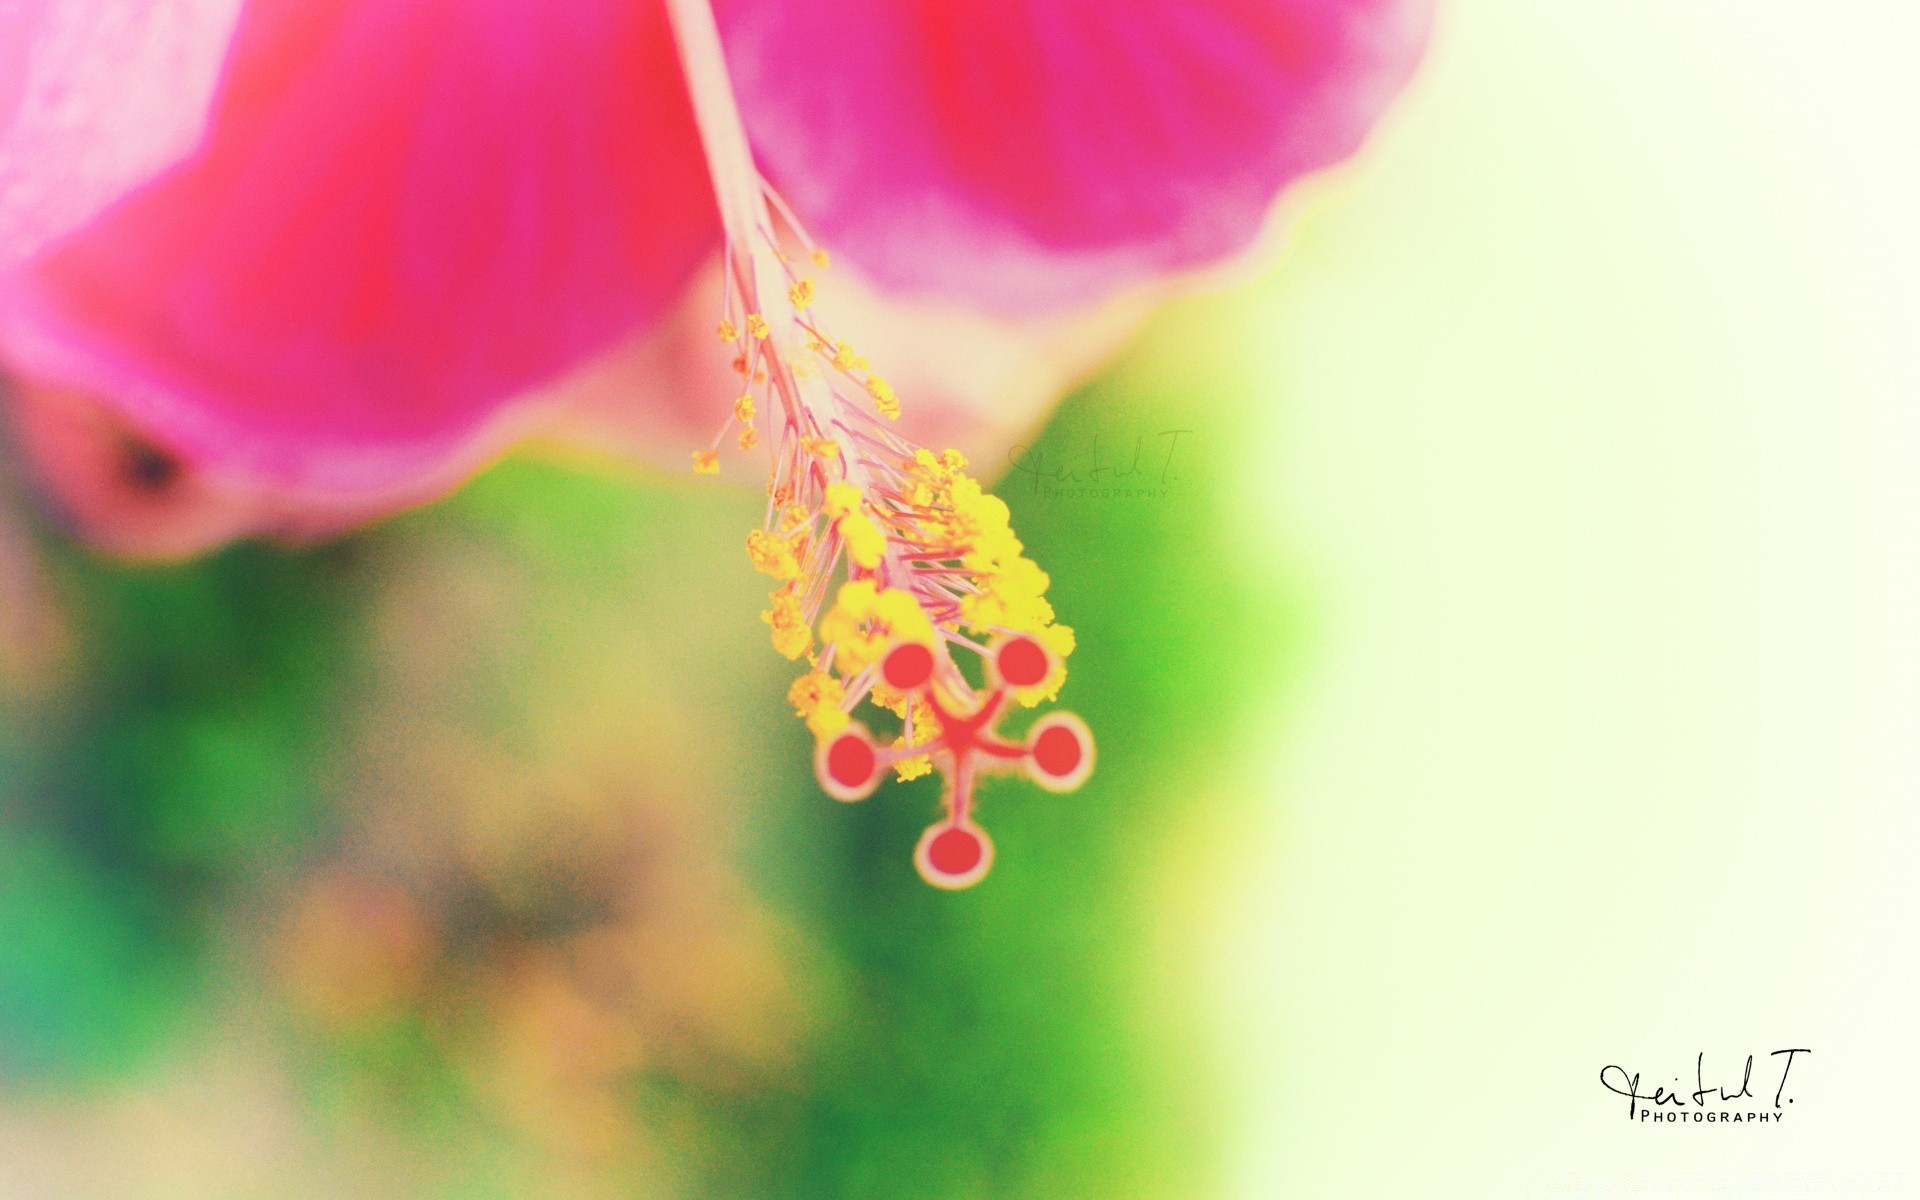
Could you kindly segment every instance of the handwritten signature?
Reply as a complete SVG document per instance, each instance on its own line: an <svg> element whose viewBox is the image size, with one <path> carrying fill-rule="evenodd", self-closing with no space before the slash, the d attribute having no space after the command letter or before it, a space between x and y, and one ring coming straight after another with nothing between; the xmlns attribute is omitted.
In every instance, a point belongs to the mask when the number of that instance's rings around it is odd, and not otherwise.
<svg viewBox="0 0 1920 1200"><path fill-rule="evenodd" d="M1099 434L1093 435L1084 458L1064 453L1053 459L1043 447L1015 446L1009 452L1009 461L1014 471L1031 477L1033 494L1039 495L1043 483L1050 488L1084 484L1111 485L1130 480L1137 485L1153 482L1163 486L1174 480L1173 464L1182 436L1193 433L1193 429L1170 429L1154 435L1156 443L1149 456L1148 435L1141 434L1133 440L1130 457L1110 462L1103 460Z"/></svg>
<svg viewBox="0 0 1920 1200"><path fill-rule="evenodd" d="M1642 1072L1630 1074L1620 1065L1608 1065L1601 1070L1599 1080L1610 1091L1629 1099L1629 1119L1675 1120L1680 1115L1672 1110L1693 1109L1692 1121L1781 1120L1784 1115L1784 1104L1794 1103L1787 1093L1788 1079L1797 1056L1813 1053L1805 1047L1772 1051L1768 1058L1778 1060L1779 1076L1772 1089L1772 1110L1752 1113L1743 1110L1764 1101L1765 1083L1758 1098L1754 1091L1755 1055L1747 1054L1737 1089L1730 1090L1730 1079L1708 1083L1704 1050L1696 1056L1695 1089L1671 1091L1665 1086L1654 1087L1650 1092L1642 1091ZM1677 1075L1672 1081L1681 1088L1685 1086ZM1727 1108L1741 1105L1742 1111L1727 1112Z"/></svg>

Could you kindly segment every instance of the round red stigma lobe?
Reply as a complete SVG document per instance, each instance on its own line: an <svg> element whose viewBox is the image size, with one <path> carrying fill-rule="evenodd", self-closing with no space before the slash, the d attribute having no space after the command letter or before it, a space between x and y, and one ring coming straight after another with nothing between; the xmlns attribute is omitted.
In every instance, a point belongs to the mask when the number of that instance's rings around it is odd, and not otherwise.
<svg viewBox="0 0 1920 1200"><path fill-rule="evenodd" d="M827 755L827 771L833 781L842 787L851 790L861 788L873 778L878 759L873 746L857 734L849 733L841 736L832 743Z"/></svg>
<svg viewBox="0 0 1920 1200"><path fill-rule="evenodd" d="M1029 776L1042 787L1055 792L1069 792L1077 789L1093 770L1095 750L1092 734L1083 721L1070 713L1056 712L1044 717L1030 729L1025 744L1025 763Z"/></svg>
<svg viewBox="0 0 1920 1200"><path fill-rule="evenodd" d="M1054 725L1042 730L1033 745L1033 758L1039 769L1051 776L1062 777L1070 775L1080 764L1084 753L1079 738L1071 727L1064 725Z"/></svg>
<svg viewBox="0 0 1920 1200"><path fill-rule="evenodd" d="M969 823L954 824L943 822L927 828L915 850L915 863L926 882L945 889L954 890L970 887L986 875L992 865L993 849L991 841L981 829Z"/></svg>
<svg viewBox="0 0 1920 1200"><path fill-rule="evenodd" d="M925 645L915 642L909 642L893 647L884 661L882 671L887 685L900 690L912 690L925 684L931 679L935 663L932 651Z"/></svg>
<svg viewBox="0 0 1920 1200"><path fill-rule="evenodd" d="M935 836L929 846L928 859L935 869L946 875L962 875L977 866L983 854L980 838L962 827L947 828Z"/></svg>
<svg viewBox="0 0 1920 1200"><path fill-rule="evenodd" d="M1015 637L1002 644L996 652L995 665L1001 680L1014 687L1031 687L1040 684L1048 675L1049 663L1046 651L1035 639L1024 637Z"/></svg>

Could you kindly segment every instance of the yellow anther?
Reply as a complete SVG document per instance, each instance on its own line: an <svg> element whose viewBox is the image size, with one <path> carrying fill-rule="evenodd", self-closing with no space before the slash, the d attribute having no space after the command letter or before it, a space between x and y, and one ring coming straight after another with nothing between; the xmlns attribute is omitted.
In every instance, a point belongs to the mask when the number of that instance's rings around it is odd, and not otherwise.
<svg viewBox="0 0 1920 1200"><path fill-rule="evenodd" d="M870 373L867 382L867 388L874 400L876 410L890 419L897 419L900 414L900 404L890 384L882 377L876 373Z"/></svg>
<svg viewBox="0 0 1920 1200"><path fill-rule="evenodd" d="M932 765L930 756L922 754L899 760L894 764L899 781L909 781L931 773ZM895 748L902 748L903 742L897 738L894 744Z"/></svg>
<svg viewBox="0 0 1920 1200"><path fill-rule="evenodd" d="M755 401L750 393L741 395L734 403L733 410L735 419L742 423L750 422L755 418L756 412Z"/></svg>
<svg viewBox="0 0 1920 1200"><path fill-rule="evenodd" d="M747 543L749 557L756 570L780 580L795 580L803 573L796 542L788 537L778 536L759 529L749 532Z"/></svg>
<svg viewBox="0 0 1920 1200"><path fill-rule="evenodd" d="M800 279L793 284L789 290L789 298L796 311L804 310L814 301L814 286L810 279Z"/></svg>
<svg viewBox="0 0 1920 1200"><path fill-rule="evenodd" d="M724 343L734 343L738 337L738 331L735 325L729 320L722 319L717 328L717 333L720 340Z"/></svg>
<svg viewBox="0 0 1920 1200"><path fill-rule="evenodd" d="M829 266L830 262L830 257L827 251L823 249L815 249L812 253L811 258L816 267L823 270Z"/></svg>
<svg viewBox="0 0 1920 1200"><path fill-rule="evenodd" d="M692 457L694 472L702 474L717 474L719 470L718 452L710 449L694 451Z"/></svg>
<svg viewBox="0 0 1920 1200"><path fill-rule="evenodd" d="M851 718L839 707L844 697L844 689L839 680L822 671L814 670L796 679L788 694L789 701L817 738L824 739L846 728Z"/></svg>
<svg viewBox="0 0 1920 1200"><path fill-rule="evenodd" d="M747 328L750 335L756 340L764 339L768 336L769 326L759 313L749 314L747 321Z"/></svg>
<svg viewBox="0 0 1920 1200"><path fill-rule="evenodd" d="M871 569L878 565L885 549L886 538L864 513L853 512L842 517L839 522L839 529L845 541L849 559L854 565L863 569Z"/></svg>
<svg viewBox="0 0 1920 1200"><path fill-rule="evenodd" d="M777 651L790 660L798 658L809 650L812 644L812 631L802 610L795 584L789 583L769 594L771 608L761 614L762 620L771 626L773 643Z"/></svg>
<svg viewBox="0 0 1920 1200"><path fill-rule="evenodd" d="M833 459L839 457L841 449L836 439L808 436L801 439L802 449L812 456L823 459Z"/></svg>
<svg viewBox="0 0 1920 1200"><path fill-rule="evenodd" d="M859 511L862 499L861 490L853 484L841 482L828 485L824 492L823 511L829 520L838 520L850 513Z"/></svg>
<svg viewBox="0 0 1920 1200"><path fill-rule="evenodd" d="M737 440L738 447L743 450L752 450L759 444L759 436L756 429L749 424L740 434Z"/></svg>

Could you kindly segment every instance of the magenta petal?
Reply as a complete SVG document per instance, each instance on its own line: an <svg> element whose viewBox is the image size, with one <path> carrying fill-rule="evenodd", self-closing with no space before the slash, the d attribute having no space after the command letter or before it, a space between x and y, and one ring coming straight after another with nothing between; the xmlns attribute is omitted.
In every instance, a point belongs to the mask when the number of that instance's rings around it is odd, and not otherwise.
<svg viewBox="0 0 1920 1200"><path fill-rule="evenodd" d="M722 7L723 30L756 155L814 232L884 285L956 297L998 309L1061 306L1153 274L1205 264L1247 247L1288 181L1349 155L1413 68L1426 39L1430 0L853 0L733 0Z"/></svg>
<svg viewBox="0 0 1920 1200"><path fill-rule="evenodd" d="M39 385L103 400L191 469L308 495L324 506L382 496L412 503L510 436L513 400L654 318L710 250L715 238L712 200L661 10L627 0L252 0L243 16L204 150L49 251L0 290L0 343L10 367Z"/></svg>
<svg viewBox="0 0 1920 1200"><path fill-rule="evenodd" d="M48 240L76 227L129 187L186 154L200 135L232 30L240 0L6 0L0 3L0 271L19 262Z"/></svg>

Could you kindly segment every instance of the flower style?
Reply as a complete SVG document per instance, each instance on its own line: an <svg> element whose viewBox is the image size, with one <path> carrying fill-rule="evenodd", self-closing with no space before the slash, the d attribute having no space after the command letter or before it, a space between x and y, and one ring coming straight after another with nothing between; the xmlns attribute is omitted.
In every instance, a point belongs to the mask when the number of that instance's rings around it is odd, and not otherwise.
<svg viewBox="0 0 1920 1200"><path fill-rule="evenodd" d="M891 431L903 408L890 382L847 341L833 337L813 312L817 284L782 250L781 225L801 250L806 270L826 268L827 254L814 246L754 167L708 0L667 0L723 226L724 299L716 331L744 384L712 446L692 452L695 472L715 473L722 444L731 435L741 450L760 448L763 425L771 468L765 524L746 538L753 565L777 581L763 617L781 654L810 661L789 697L820 743L815 765L824 789L841 800L865 798L888 765L908 779L937 766L947 778L946 817L922 838L915 861L926 881L948 889L969 886L983 877L993 861L991 843L971 818L973 779L990 762L1025 763L1036 779L1058 791L1076 787L1092 768L1092 740L1083 722L1063 713L1044 718L1023 747L999 739L993 725L1009 695L1030 706L1057 694L1075 640L1044 598L1048 577L1022 553L1005 505L965 473L962 455L917 447ZM899 717L903 732L883 748L849 714L866 699ZM991 687L976 693L954 652L977 655ZM818 617L819 654L813 654L813 622L844 559L845 575L830 610Z"/></svg>
<svg viewBox="0 0 1920 1200"><path fill-rule="evenodd" d="M903 732L874 758L909 776L937 764L949 777L950 830L970 830L971 778L986 765L1021 762L1046 774L1033 733L1021 758L991 728L1006 699L1035 704L1057 692L1073 639L1045 601L1047 582L956 452L925 450L1028 419L996 407L1005 393L1033 406L1094 360L1173 279L1250 247L1287 182L1348 156L1411 70L1425 38L1429 0L1020 0L973 6L922 0L595 0L246 0L229 34L235 0L28 0L20 52L0 38L0 362L14 379L9 417L40 478L82 529L119 551L178 556L245 534L313 537L431 498L516 441L582 432L718 473L727 443L770 457L768 516L747 550L777 584L764 616L779 652L811 661L793 696L822 744L839 744L864 700L898 713ZM86 56L90 142L43 136L48 55ZM185 69L172 106L152 102L153 69L113 72L181 30L199 34L165 62L224 65L212 95ZM144 13L146 37L91 37L84 13ZM889 663L913 645L933 660L923 683L889 683ZM720 305L723 352L688 340L708 302ZM691 449L709 397L725 404L722 439ZM998 660L1037 645L1048 668L1035 684ZM963 856L922 848L921 869L950 883ZM131 187L202 127L200 143L147 182ZM810 232L839 259L827 286ZM59 165L76 148L88 169Z"/></svg>

